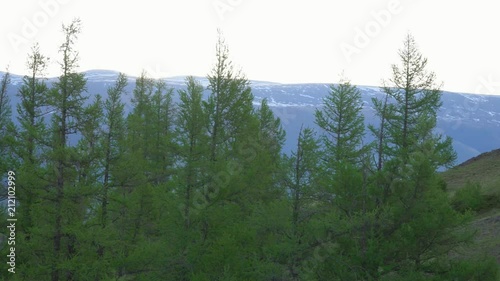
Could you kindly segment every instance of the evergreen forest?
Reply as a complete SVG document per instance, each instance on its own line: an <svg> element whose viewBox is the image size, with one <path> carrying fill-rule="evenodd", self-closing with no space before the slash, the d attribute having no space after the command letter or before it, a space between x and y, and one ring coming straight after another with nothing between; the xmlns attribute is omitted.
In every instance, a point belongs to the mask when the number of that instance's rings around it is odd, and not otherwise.
<svg viewBox="0 0 500 281"><path fill-rule="evenodd" d="M461 249L473 241L475 231L467 226L473 217L472 210L455 208L439 171L453 166L456 158L451 139L436 132L436 117L441 104L440 84L436 74L427 68L427 61L411 34L404 39L398 53L400 60L390 65L391 77L380 77L385 98L371 100L378 117L365 127L360 92L345 76L332 84L321 108L316 109L315 119L320 131L303 126L292 154L281 151L287 133L265 100L255 107L250 80L231 61L228 47L221 33L215 42L215 63L207 75L208 86L204 87L195 77L187 77L184 90L175 91L160 79L151 79L145 71L136 79L131 101L134 108L127 112L123 101L128 83L128 77L122 72L104 94L87 92L85 75L79 72L78 36L81 32L81 21L76 20L63 26L59 54L60 75L55 83L48 84L44 75L49 60L35 43L26 59L27 72L17 93L20 103L13 107L7 94L10 80L8 71L0 80L0 171L6 195L7 182L15 184L15 244L8 244L9 228L2 227L5 238L1 252L0 280L82 280L177 280L182 281L297 280L483 280L499 280L498 264L493 257L464 255ZM15 273L7 270L11 247L15 247ZM6 206L0 214L6 226L9 215ZM367 143L363 139L370 134L375 141Z"/></svg>

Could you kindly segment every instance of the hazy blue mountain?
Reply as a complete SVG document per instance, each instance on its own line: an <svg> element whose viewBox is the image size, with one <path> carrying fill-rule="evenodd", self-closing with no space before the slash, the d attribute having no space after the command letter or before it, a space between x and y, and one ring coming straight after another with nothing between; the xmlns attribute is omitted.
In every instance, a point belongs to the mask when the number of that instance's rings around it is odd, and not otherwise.
<svg viewBox="0 0 500 281"><path fill-rule="evenodd" d="M457 164L477 155L500 147L500 96L447 92L443 92L443 105L439 113L437 129L442 133L451 136L454 140L454 146L458 154ZM287 133L287 138L284 151L288 152L293 149L301 126L307 126L318 129L314 122L314 110L322 105L322 98L329 92L329 84L286 84L258 81L251 81L252 89L255 98L254 105L259 105L262 99L267 98L269 105L281 120ZM87 80L87 92L91 95L100 94L105 98L107 88L115 82L118 72L105 70L94 70L85 72ZM379 88L374 86L358 86L362 93L363 105L363 110L367 124L376 124L380 121L375 118L371 98L384 96ZM22 76L12 75L12 84L9 88L12 104L18 103L18 99L15 94L22 80ZM163 78L171 88L177 89L184 88L184 77ZM127 111L131 108L130 100L132 96L132 91L135 86L135 77L129 77L129 83L124 101L127 105ZM208 83L206 78L197 78L205 87ZM54 82L56 78L48 78L48 83ZM371 137L367 134L366 141L372 141Z"/></svg>

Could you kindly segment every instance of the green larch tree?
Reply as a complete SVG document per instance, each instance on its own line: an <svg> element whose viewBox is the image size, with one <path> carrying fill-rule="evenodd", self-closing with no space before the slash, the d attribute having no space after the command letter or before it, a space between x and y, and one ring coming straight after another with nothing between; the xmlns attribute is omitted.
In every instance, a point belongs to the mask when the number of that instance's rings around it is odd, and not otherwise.
<svg viewBox="0 0 500 281"><path fill-rule="evenodd" d="M420 52L412 35L408 34L405 39L403 48L399 50L399 56L401 61L401 65L392 64L392 76L389 80L389 84L383 87L384 92L390 97L390 103L393 108L389 112L378 112L378 115L387 115L387 130L391 149L387 152L391 155L396 156L396 151L404 165L410 152L427 140L432 139L436 142L436 146L442 147L439 152L439 159L435 159L438 166L448 166L452 164L456 157L451 148L451 139L448 137L444 139L434 134L433 130L436 126L437 120L437 112L442 104L440 86L436 84L436 75L432 72L427 71L427 60Z"/></svg>
<svg viewBox="0 0 500 281"><path fill-rule="evenodd" d="M290 239L292 251L287 261L287 273L292 280L300 280L301 272L301 268L307 256L313 236L308 233L311 229L308 225L311 219L320 212L316 203L319 196L317 187L320 168L320 145L313 131L309 128L301 129L297 141L297 145L296 149L288 160L288 167L287 186L290 198L291 212L291 232Z"/></svg>
<svg viewBox="0 0 500 281"><path fill-rule="evenodd" d="M149 158L151 155L149 142L154 135L152 131L152 125L150 122L152 111L151 104L151 100L154 90L154 80L148 77L146 72L144 70L140 76L136 78L135 89L134 87L132 102L133 108L131 113L127 117L127 128L130 144L132 148L142 154L142 157L146 160L150 160Z"/></svg>
<svg viewBox="0 0 500 281"><path fill-rule="evenodd" d="M9 141L8 140L9 133L8 132L8 128L11 123L12 112L10 103L10 99L8 95L8 88L11 80L10 78L10 74L7 70L3 75L0 81L0 169L3 171L7 171L9 168L9 159L8 155L9 153L7 149Z"/></svg>
<svg viewBox="0 0 500 281"><path fill-rule="evenodd" d="M179 99L177 106L177 113L175 121L175 137L177 166L173 178L173 203L178 209L166 216L170 218L170 224L165 226L172 242L168 248L171 254L165 258L173 269L164 275L176 280L190 280L190 273L198 270L195 265L197 264L197 249L202 248L202 241L199 234L203 228L202 214L206 206L204 186L208 180L209 139L207 128L207 117L203 109L203 86L192 76L186 78L186 89L178 89Z"/></svg>
<svg viewBox="0 0 500 281"><path fill-rule="evenodd" d="M256 144L255 149L255 157L253 167L257 169L252 172L260 175L255 187L259 187L261 194L258 198L264 202L270 202L276 199L283 198L285 194L280 181L286 170L283 164L284 160L282 149L286 138L286 134L282 126L280 118L276 117L267 102L267 99L263 99L259 107L256 112L259 124L259 129L257 138L249 138L248 140Z"/></svg>
<svg viewBox="0 0 500 281"><path fill-rule="evenodd" d="M74 278L73 274L76 264L69 269L62 269L62 261L72 258L76 254L74 250L75 242L73 233L69 233L66 226L71 223L82 223L82 221L76 221L71 212L65 212L65 205L73 203L66 197L66 188L74 185L77 176L72 162L76 156L75 145L70 142L69 136L74 135L80 130L83 116L84 103L87 98L81 94L86 90L86 81L83 74L76 72L79 58L77 52L74 48L75 42L81 30L81 22L77 18L68 25L63 25L64 41L59 50L62 56L60 63L62 73L47 95L47 104L52 112L52 123L50 129L52 137L47 157L49 166L54 167L54 173L50 175L52 188L48 195L51 199L53 208L50 212L54 214L52 223L53 227L52 249L51 254L47 256L47 261L50 261L51 280L70 279Z"/></svg>
<svg viewBox="0 0 500 281"><path fill-rule="evenodd" d="M272 157L279 158L286 136L285 132L281 124L281 120L275 116L273 112L270 108L268 104L267 99L263 99L257 113L259 119L260 141L268 150L268 154Z"/></svg>
<svg viewBox="0 0 500 281"><path fill-rule="evenodd" d="M112 223L119 216L113 207L114 194L118 185L116 179L118 165L124 150L120 147L123 143L125 133L124 104L122 100L127 84L127 78L124 73L119 73L115 82L112 86L107 89L107 98L102 104L102 108L94 107L89 108L89 118L93 118L100 119L99 136L96 135L96 144L99 153L96 165L98 170L93 172L97 177L93 178L95 186L93 188L95 195L94 200L90 202L90 206L95 206L92 213L93 217L89 224L93 227L89 236L93 243L86 250L87 258L99 261L94 264L92 275L95 279L101 279L113 273L114 260L117 247L120 243L120 236L118 228ZM97 112L101 112L101 116L94 116Z"/></svg>
<svg viewBox="0 0 500 281"><path fill-rule="evenodd" d="M208 76L208 88L210 92L208 101L203 104L208 115L208 128L210 136L211 160L216 161L227 156L224 152L226 152L233 148L234 142L245 130L246 124L248 124L253 112L252 102L253 98L249 85L249 81L238 71L235 71L229 58L229 53L228 48L221 34L220 33L216 47L216 62L211 72Z"/></svg>
<svg viewBox="0 0 500 281"><path fill-rule="evenodd" d="M427 61L418 50L414 38L408 34L399 53L401 66L392 65L391 85L386 85L382 88L386 94L386 99L375 102L377 113L382 120L381 127L377 129L371 128L377 135L377 146L378 162L374 174L373 188L377 205L372 222L369 226L371 237L371 246L379 249L369 264L361 265L372 278L383 279L391 275L404 277L409 272L418 276L428 275L436 277L446 275L446 271L439 269L441 265L452 266L454 262L449 255L459 246L470 240L470 233L463 228L467 221L467 217L455 212L451 207L448 196L440 187L440 181L437 168L451 164L456 157L451 144L451 139L434 134L438 110L441 105L441 93L435 82L435 74L426 70ZM375 189L383 190L382 198Z"/></svg>
<svg viewBox="0 0 500 281"><path fill-rule="evenodd" d="M193 77L186 78L187 90L179 90L179 95L180 101L177 108L179 108L176 123L177 136L179 147L179 159L183 165L178 175L181 189L179 192L181 194L182 202L179 209L183 213L185 229L189 229L191 223L194 195L201 196L203 191L202 187L206 174L205 167L207 163L208 145L207 122L207 117L202 106L203 86Z"/></svg>
<svg viewBox="0 0 500 281"><path fill-rule="evenodd" d="M126 75L120 72L115 83L115 84L107 90L108 97L104 103L104 129L102 141L103 155L103 161L100 165L103 167L102 186L101 219L101 224L102 228L106 228L108 221L109 190L114 181L112 177L117 168L116 166L123 151L119 146L124 139L125 134L124 105L122 98L125 93L125 89L128 83Z"/></svg>
<svg viewBox="0 0 500 281"><path fill-rule="evenodd" d="M315 111L315 123L322 129L323 133L321 138L325 151L326 160L332 164L339 162L342 163L350 163L354 165L359 163L363 151L362 142L365 130L364 121L364 117L361 112L362 108L361 93L354 85L351 85L349 81L342 79L338 85L331 85L329 94L323 99L323 107Z"/></svg>
<svg viewBox="0 0 500 281"><path fill-rule="evenodd" d="M228 48L220 34L216 46L216 61L208 77L208 86L209 96L203 103L203 109L207 118L206 125L208 136L208 155L207 176L203 186L203 192L195 201L195 207L199 212L200 235L191 254L197 259L193 265L196 269L196 278L231 278L248 279L248 260L254 247L241 247L246 239L250 239L248 226L245 221L253 211L254 204L258 198L263 198L262 187L258 184L253 185L251 179L255 179L256 165L258 146L252 139L258 140L259 128L259 121L253 107L253 97L249 82L240 71L235 71L229 58ZM221 252L212 247L206 247L211 244L225 250Z"/></svg>
<svg viewBox="0 0 500 281"><path fill-rule="evenodd" d="M174 147L173 143L174 138L174 125L176 110L173 101L173 89L168 87L164 81L160 80L156 80L154 83L154 91L151 97L151 110L152 110L150 123L152 127L152 131L154 135L151 140L152 145L151 158L152 163L151 164L152 173L151 178L154 183L165 183L171 178L173 166L175 161Z"/></svg>
<svg viewBox="0 0 500 281"><path fill-rule="evenodd" d="M44 171L43 167L42 151L47 141L46 137L47 133L44 116L48 113L48 109L44 102L49 89L43 77L45 71L48 63L48 58L40 53L39 45L35 44L32 48L27 61L27 66L30 74L23 77L23 81L18 93L21 102L17 106L19 127L16 134L16 148L15 152L20 161L19 174L20 184L25 187L20 190L20 197L24 206L21 210L23 230L27 240L30 240L30 233L33 226L32 214L35 201L39 195L40 189L46 181L43 175Z"/></svg>
<svg viewBox="0 0 500 281"><path fill-rule="evenodd" d="M355 210L360 210L362 203L362 177L361 168L363 160L366 157L367 147L363 145L363 139L365 132L364 117L362 113L362 109L361 92L353 85L348 81L342 78L339 84L331 86L329 95L324 98L322 108L316 110L315 116L316 118L315 122L322 130L323 134L321 138L323 153L322 169L325 174L322 181L323 192L328 193L336 198L331 203L344 212L347 216L351 216Z"/></svg>

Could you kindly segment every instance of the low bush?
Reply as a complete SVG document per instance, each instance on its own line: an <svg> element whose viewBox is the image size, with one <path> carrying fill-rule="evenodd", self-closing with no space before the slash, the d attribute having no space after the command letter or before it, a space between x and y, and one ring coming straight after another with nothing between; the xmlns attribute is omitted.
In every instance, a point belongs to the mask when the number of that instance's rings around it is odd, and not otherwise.
<svg viewBox="0 0 500 281"><path fill-rule="evenodd" d="M499 270L499 266L494 257L489 256L485 256L485 257L466 260L455 262L449 272L446 276L445 280L468 281L495 281L499 280L500 274Z"/></svg>
<svg viewBox="0 0 500 281"><path fill-rule="evenodd" d="M452 199L452 204L455 209L460 212L471 211L481 211L484 207L485 199L481 192L481 188L480 184L468 182L464 187L456 191L455 195Z"/></svg>

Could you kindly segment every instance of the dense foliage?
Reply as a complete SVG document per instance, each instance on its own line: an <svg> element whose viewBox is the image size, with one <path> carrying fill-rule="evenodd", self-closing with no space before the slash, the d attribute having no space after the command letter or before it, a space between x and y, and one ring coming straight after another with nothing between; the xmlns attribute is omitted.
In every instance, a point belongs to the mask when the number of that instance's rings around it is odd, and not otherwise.
<svg viewBox="0 0 500 281"><path fill-rule="evenodd" d="M254 108L251 86L243 74L232 67L227 46L220 34L216 47L216 62L208 77L209 86L205 88L193 77L186 78L186 88L175 93L162 81L151 79L144 73L136 79L131 111L126 113L123 101L128 81L121 73L103 98L95 93L86 94L86 79L77 70L79 57L75 47L81 23L77 20L63 27L64 40L60 48L61 75L56 83L47 86L43 75L48 61L35 44L26 64L29 70L19 91L18 122L13 123L6 93L10 78L6 74L0 82L0 168L16 172L18 208L16 274L1 270L2 280L315 280L496 280L498 266L490 259L481 260L459 256L458 247L471 241L473 234L465 226L471 217L466 207L477 207L458 194L452 203L444 190L437 168L452 165L455 158L450 139L435 134L436 113L440 106L440 91L433 74L426 71L427 60L420 54L412 37L408 35L400 52L401 64L392 66L393 75L383 87L387 98L373 101L379 119L365 129L360 91L345 79L333 86L315 116L320 132L303 127L292 155L282 154L285 133L265 100ZM372 133L375 137L374 143L363 143L363 135ZM453 204L463 206L460 213L453 208ZM9 253L6 246L1 252L3 258Z"/></svg>

